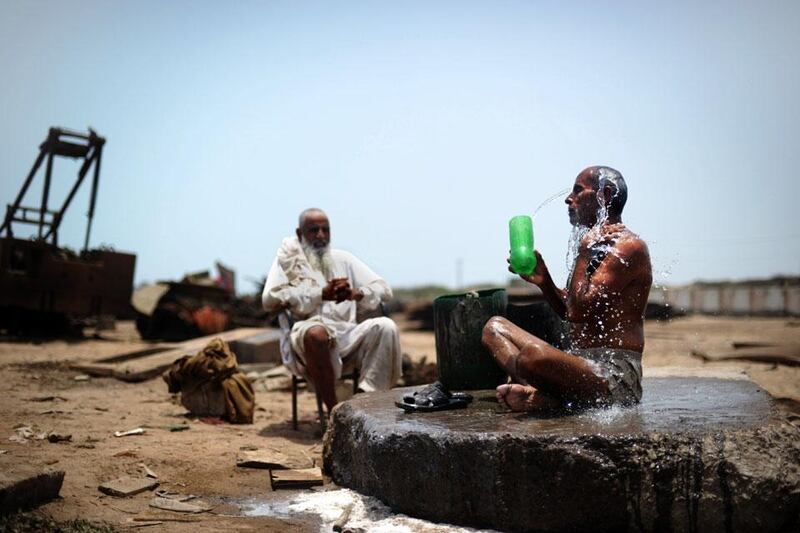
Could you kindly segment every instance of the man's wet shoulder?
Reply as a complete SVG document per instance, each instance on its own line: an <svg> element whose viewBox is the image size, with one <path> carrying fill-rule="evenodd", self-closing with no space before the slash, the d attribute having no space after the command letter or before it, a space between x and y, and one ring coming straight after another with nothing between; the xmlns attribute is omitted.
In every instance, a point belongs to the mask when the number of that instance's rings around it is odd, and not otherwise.
<svg viewBox="0 0 800 533"><path fill-rule="evenodd" d="M616 246L619 252L629 256L634 256L642 254L649 255L649 249L647 243L639 235L628 230L621 239L617 241Z"/></svg>

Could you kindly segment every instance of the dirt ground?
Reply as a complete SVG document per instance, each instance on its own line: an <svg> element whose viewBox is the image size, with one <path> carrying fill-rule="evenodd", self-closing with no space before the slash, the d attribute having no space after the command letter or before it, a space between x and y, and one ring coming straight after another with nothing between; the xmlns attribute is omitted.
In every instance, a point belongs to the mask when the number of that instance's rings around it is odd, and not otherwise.
<svg viewBox="0 0 800 533"><path fill-rule="evenodd" d="M79 518L106 522L123 529L143 524L150 517L163 523L144 528L148 531L318 531L319 524L304 516L296 519L239 516L239 502L284 497L270 490L268 471L237 468L234 461L241 448L253 447L280 451L298 462L319 461L322 446L313 393L303 392L300 397L301 424L298 431L292 430L289 390L268 390L257 385L255 422L251 425L211 425L187 416L186 410L169 394L161 378L133 385L110 378L73 379L80 373L69 369L69 362L89 360L148 345L139 340L132 323L120 322L115 331L103 332L101 338L76 341L18 342L0 339L0 391L4 400L0 406L0 469L10 471L20 464L57 468L67 472L59 499L43 506L40 511L59 521ZM800 321L796 319L688 317L666 322L647 322L644 370L661 366L710 366L742 369L776 398L785 398L784 404L795 405L800 401L800 367L768 363L706 363L691 354L692 349L724 349L734 341L763 341L800 343ZM100 483L126 475L143 476L142 463L157 473L161 489L199 496L214 506L212 513L185 515L149 508L152 493L146 492L126 499L102 495L97 488ZM402 349L415 361L435 361L434 337L430 332L402 331ZM71 441L57 443L33 439L23 443L8 440L20 425L32 426L37 431L71 435ZM145 427L144 435L116 438L114 431ZM189 430L172 432L170 426L188 425ZM47 401L33 401L44 396L58 397Z"/></svg>

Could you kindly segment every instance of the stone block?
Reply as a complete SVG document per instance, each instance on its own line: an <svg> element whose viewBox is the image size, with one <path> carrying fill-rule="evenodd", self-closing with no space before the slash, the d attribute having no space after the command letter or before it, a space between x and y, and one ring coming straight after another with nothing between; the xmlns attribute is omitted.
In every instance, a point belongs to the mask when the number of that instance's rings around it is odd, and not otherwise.
<svg viewBox="0 0 800 533"><path fill-rule="evenodd" d="M794 530L800 511L800 430L773 407L770 396L750 380L728 374L724 377L647 376L643 383L644 396L640 405L628 408L593 409L558 417L504 412L493 399L493 391L481 392L466 410L408 414L392 405L405 389L359 395L335 408L324 446L324 469L338 484L381 499L395 511L433 521L508 531L756 531L765 532Z"/></svg>
<svg viewBox="0 0 800 533"><path fill-rule="evenodd" d="M65 475L64 471L59 470L39 469L28 466L10 467L4 471L0 471L0 515L6 515L20 510L32 508L58 497Z"/></svg>
<svg viewBox="0 0 800 533"><path fill-rule="evenodd" d="M281 331L277 329L270 329L249 337L234 340L230 342L231 350L235 353L239 364L266 363L281 364L280 341L282 335Z"/></svg>
<svg viewBox="0 0 800 533"><path fill-rule="evenodd" d="M105 494L117 497L125 497L133 495L156 488L160 483L150 478L139 478L123 477L115 480L105 482L97 488Z"/></svg>

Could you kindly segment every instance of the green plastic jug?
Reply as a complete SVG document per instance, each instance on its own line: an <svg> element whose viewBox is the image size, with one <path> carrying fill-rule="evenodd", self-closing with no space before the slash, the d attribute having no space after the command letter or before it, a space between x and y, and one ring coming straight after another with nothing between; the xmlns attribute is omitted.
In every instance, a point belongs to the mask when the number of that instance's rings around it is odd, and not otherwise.
<svg viewBox="0 0 800 533"><path fill-rule="evenodd" d="M534 242L532 220L530 216L525 215L521 215L510 218L509 225L510 247L510 262L512 267L517 274L530 275L535 269L537 262L534 250Z"/></svg>

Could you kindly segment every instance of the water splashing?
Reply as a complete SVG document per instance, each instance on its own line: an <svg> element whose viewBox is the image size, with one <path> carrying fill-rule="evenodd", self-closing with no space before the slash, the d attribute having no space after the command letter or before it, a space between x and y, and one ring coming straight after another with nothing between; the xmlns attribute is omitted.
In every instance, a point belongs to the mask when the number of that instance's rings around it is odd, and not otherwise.
<svg viewBox="0 0 800 533"><path fill-rule="evenodd" d="M538 212L545 206L555 200L560 198L564 196L570 192L571 188L566 188L554 194L546 199L535 209L533 213L532 218L536 219L535 218Z"/></svg>
<svg viewBox="0 0 800 533"><path fill-rule="evenodd" d="M578 256L579 248L580 244L590 229L589 227L578 225L574 225L572 228L567 248L566 261L567 272L569 273L569 278L567 285L569 286Z"/></svg>
<svg viewBox="0 0 800 533"><path fill-rule="evenodd" d="M612 169L600 168L597 195L597 201L598 205L596 221L592 227L578 226L573 226L568 245L566 257L566 264L569 274L568 286L570 284L582 239L588 235L590 240L588 244L592 252L592 258L589 266L594 268L589 273L594 271L609 253L618 258L626 267L629 263L619 253L616 247L617 239L603 234L602 229L609 218L609 206L625 187L620 175ZM613 195L610 201L606 202L604 191L608 185L613 191Z"/></svg>

